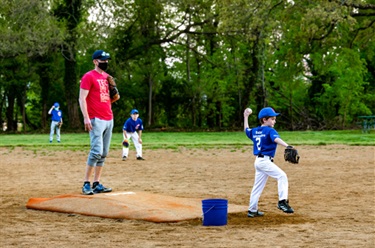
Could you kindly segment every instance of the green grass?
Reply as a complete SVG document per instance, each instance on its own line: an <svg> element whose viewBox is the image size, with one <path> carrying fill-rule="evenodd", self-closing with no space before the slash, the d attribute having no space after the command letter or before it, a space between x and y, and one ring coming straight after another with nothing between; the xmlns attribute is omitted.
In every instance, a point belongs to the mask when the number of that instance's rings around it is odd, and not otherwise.
<svg viewBox="0 0 375 248"><path fill-rule="evenodd" d="M253 144L243 132L150 132L144 131L142 138L143 138L144 148L149 149L178 149L179 147L194 148L231 148L236 149ZM368 146L375 146L375 130L368 133L363 133L359 130L346 130L344 131L306 131L284 132L279 132L281 138L289 144L296 146L301 145L323 145L338 144ZM62 133L62 143L49 143L49 134L0 134L0 147L7 147L13 149L16 147L21 147L33 149L56 149L56 147L67 150L89 150L89 137L88 133ZM112 139L111 148L121 147L122 137L122 133L114 133Z"/></svg>

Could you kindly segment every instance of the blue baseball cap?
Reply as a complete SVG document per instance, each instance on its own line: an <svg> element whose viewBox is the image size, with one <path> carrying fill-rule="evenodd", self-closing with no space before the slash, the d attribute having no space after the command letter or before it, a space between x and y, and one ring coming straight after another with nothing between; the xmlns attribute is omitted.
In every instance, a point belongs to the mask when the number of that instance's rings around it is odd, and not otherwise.
<svg viewBox="0 0 375 248"><path fill-rule="evenodd" d="M259 119L267 117L272 117L280 115L280 113L276 113L274 109L270 107L266 107L264 108L259 112L258 117Z"/></svg>
<svg viewBox="0 0 375 248"><path fill-rule="evenodd" d="M134 114L139 114L139 113L137 109L133 109L132 111L131 109L131 115Z"/></svg>
<svg viewBox="0 0 375 248"><path fill-rule="evenodd" d="M56 102L55 104L54 102L54 107L59 107L60 106L58 102Z"/></svg>
<svg viewBox="0 0 375 248"><path fill-rule="evenodd" d="M92 57L93 61L95 59L103 60L106 60L111 59L110 56L110 54L102 50L97 50L93 53Z"/></svg>

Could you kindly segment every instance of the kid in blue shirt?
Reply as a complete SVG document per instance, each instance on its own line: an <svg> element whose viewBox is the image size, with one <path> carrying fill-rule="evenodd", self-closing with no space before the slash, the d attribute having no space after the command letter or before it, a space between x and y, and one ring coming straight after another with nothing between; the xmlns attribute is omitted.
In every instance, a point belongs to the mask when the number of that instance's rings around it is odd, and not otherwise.
<svg viewBox="0 0 375 248"><path fill-rule="evenodd" d="M56 129L56 136L57 142L61 143L60 142L61 140L60 133L60 129L63 121L62 120L62 112L59 108L60 106L58 102L56 102L51 108L48 112L48 114L52 115L52 119L50 129L50 135L49 142L52 143L54 134Z"/></svg>
<svg viewBox="0 0 375 248"><path fill-rule="evenodd" d="M253 149L253 153L256 157L254 164L255 170L255 176L254 183L250 197L248 212L248 217L264 216L263 212L258 211L258 201L269 177L275 178L278 182L278 196L279 200L278 205L279 209L286 213L292 213L295 211L289 206L288 193L288 179L286 173L275 164L273 159L275 155L276 149L278 144L286 147L289 145L281 139L278 133L274 128L276 121L276 117L280 114L275 112L272 108L266 107L259 112L258 116L261 126L249 129L248 118L252 111L244 110L244 130L248 138L252 140L254 144Z"/></svg>
<svg viewBox="0 0 375 248"><path fill-rule="evenodd" d="M130 140L132 140L134 144L136 151L136 159L139 160L145 160L142 156L142 139L141 139L143 128L143 123L141 119L139 117L139 113L137 109L133 109L130 113L131 117L126 120L123 126L123 137L125 142L126 140L129 145ZM122 159L124 161L128 158L129 150L129 146L123 146Z"/></svg>

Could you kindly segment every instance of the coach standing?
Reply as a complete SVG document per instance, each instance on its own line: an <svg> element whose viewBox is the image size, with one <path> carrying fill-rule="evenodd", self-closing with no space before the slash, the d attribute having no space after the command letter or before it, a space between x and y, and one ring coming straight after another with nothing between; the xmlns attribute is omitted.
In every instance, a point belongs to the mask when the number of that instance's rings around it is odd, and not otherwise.
<svg viewBox="0 0 375 248"><path fill-rule="evenodd" d="M108 66L108 61L110 58L110 54L102 50L98 50L93 53L92 58L95 68L84 75L81 80L80 86L79 101L82 114L83 114L85 130L89 131L90 137L90 145L91 149L87 161L85 173L84 182L82 189L82 193L86 195L91 195L95 193L101 193L112 192L111 188L104 187L100 182L100 179L105 160L109 150L113 126L113 115L111 105L114 100L111 100L109 93L108 81L107 80L108 75L105 71ZM90 177L94 174L92 188L90 184Z"/></svg>

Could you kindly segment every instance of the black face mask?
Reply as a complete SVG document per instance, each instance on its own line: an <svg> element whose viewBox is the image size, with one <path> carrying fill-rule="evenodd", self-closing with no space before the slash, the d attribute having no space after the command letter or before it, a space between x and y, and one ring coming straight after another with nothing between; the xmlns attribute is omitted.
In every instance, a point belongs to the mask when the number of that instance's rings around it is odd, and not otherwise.
<svg viewBox="0 0 375 248"><path fill-rule="evenodd" d="M108 63L106 62L102 63L98 63L98 68L99 68L104 71L108 68Z"/></svg>

